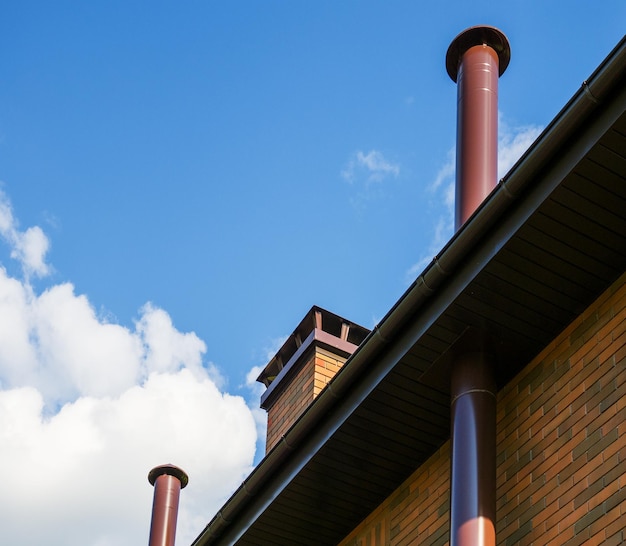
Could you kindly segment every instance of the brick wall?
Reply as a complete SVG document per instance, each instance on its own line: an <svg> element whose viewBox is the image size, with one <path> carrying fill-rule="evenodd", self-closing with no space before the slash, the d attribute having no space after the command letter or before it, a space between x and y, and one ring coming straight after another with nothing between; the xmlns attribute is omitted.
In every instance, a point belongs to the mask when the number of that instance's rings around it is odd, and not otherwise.
<svg viewBox="0 0 626 546"><path fill-rule="evenodd" d="M498 501L498 543L506 546L534 544L568 545L583 544L622 544L626 539L626 393L626 274L576 320L556 339L513 381L500 392L498 407Z"/></svg>
<svg viewBox="0 0 626 546"><path fill-rule="evenodd" d="M268 410L268 419L266 449L266 454L298 418L327 384L342 366L346 359L320 347L314 347L313 351L303 356L305 363L289 382L285 381L285 388L278 396L276 400Z"/></svg>
<svg viewBox="0 0 626 546"><path fill-rule="evenodd" d="M498 394L497 425L497 542L500 546L604 544L609 545L626 543L626 273L547 347ZM449 543L449 444L448 442L341 542L339 546L442 546Z"/></svg>

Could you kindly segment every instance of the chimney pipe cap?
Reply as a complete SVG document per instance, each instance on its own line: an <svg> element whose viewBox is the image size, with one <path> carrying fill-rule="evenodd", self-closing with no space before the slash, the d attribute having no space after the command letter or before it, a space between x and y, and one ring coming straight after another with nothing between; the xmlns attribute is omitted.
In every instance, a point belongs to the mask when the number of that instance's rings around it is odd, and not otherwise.
<svg viewBox="0 0 626 546"><path fill-rule="evenodd" d="M181 484L181 489L185 487L188 483L189 479L187 474L180 468L174 465L168 464L164 465L161 465L154 468L149 472L148 477L150 483L153 487L158 477L162 475L170 475L177 478Z"/></svg>
<svg viewBox="0 0 626 546"><path fill-rule="evenodd" d="M511 54L508 40L504 34L497 28L490 26L475 26L467 29L460 33L452 42L448 49L446 56L446 70L451 79L456 83L460 65L463 55L472 47L479 45L485 45L491 47L497 53L499 61L499 75L501 76L508 66Z"/></svg>

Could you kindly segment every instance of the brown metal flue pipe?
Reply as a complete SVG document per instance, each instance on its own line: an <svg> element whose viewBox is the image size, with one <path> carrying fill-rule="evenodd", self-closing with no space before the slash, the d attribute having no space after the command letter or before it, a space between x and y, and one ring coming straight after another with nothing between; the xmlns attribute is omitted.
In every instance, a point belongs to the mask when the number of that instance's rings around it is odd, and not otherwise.
<svg viewBox="0 0 626 546"><path fill-rule="evenodd" d="M450 546L495 546L496 494L495 438L496 394L492 359L487 352L479 350L458 354L453 364L451 388L452 392L451 411L452 418L451 445L451 503Z"/></svg>
<svg viewBox="0 0 626 546"><path fill-rule="evenodd" d="M473 27L460 34L450 46L446 59L447 70L451 78L457 83L457 139L455 221L455 228L459 229L497 184L498 79L507 67L510 57L510 49L505 36L499 31L491 27Z"/></svg>
<svg viewBox="0 0 626 546"><path fill-rule="evenodd" d="M162 465L151 470L148 476L148 480L154 487L154 492L151 525L150 529L149 546L174 546L179 502L180 490L188 484L188 476L183 470L173 465Z"/></svg>
<svg viewBox="0 0 626 546"><path fill-rule="evenodd" d="M495 502L495 453L496 387L494 377L493 361L485 341L489 336L483 333L470 331L454 350L451 372L451 492L450 546L496 546L495 529L496 515ZM494 27L473 27L458 35L447 50L446 63L448 74L458 85L457 138L455 226L458 231L497 184L498 79L510 61L510 49L506 37Z"/></svg>

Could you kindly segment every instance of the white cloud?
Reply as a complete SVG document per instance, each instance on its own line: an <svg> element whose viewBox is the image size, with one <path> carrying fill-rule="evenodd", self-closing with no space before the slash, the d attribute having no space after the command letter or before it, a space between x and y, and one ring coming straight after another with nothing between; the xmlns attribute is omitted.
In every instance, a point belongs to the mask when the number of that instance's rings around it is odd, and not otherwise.
<svg viewBox="0 0 626 546"><path fill-rule="evenodd" d="M29 273L43 274L45 234L37 227L19 231L7 198L3 194L0 200L0 234L9 244L13 258L20 247L25 279L12 278L0 265L0 461L0 526L4 543L16 546L55 542L70 546L124 546L147 542L153 491L147 480L148 470L161 463L174 463L187 470L191 481L181 495L177 542L187 544L193 540L235 487L247 476L253 463L258 418L241 397L223 392L223 382L213 364L203 362L207 346L193 333L178 332L166 311L146 303L132 329L99 317L85 295L77 295L71 283L52 285L38 293L29 283Z"/></svg>
<svg viewBox="0 0 626 546"><path fill-rule="evenodd" d="M14 217L11 205L5 193L0 190L0 235L11 248L11 258L18 260L26 276L34 275L40 277L47 275L51 270L44 260L49 249L49 240L38 226L31 227L22 233L18 228L18 224Z"/></svg>
<svg viewBox="0 0 626 546"><path fill-rule="evenodd" d="M363 208L366 203L376 197L381 197L383 190L383 182L390 178L397 178L400 173L400 166L386 159L380 151L376 150L371 150L366 153L359 150L352 155L341 172L341 177L356 188L355 194L351 197L351 204L358 209Z"/></svg>
<svg viewBox="0 0 626 546"><path fill-rule="evenodd" d="M152 490L146 479L148 470L160 463L174 461L190 474L190 483L181 496L178 541L183 544L191 542L225 498L241 481L250 468L251 451L255 438L254 422L241 398L220 393L210 380L199 381L186 369L174 374L152 374L144 384L127 390L118 398L80 397L49 418L42 417L43 400L39 392L32 387L0 391L0 435L2 456L0 502L3 507L0 521L5 542L16 545L48 542L47 537L56 537L68 545L90 545L107 540L118 545L145 543L149 526ZM37 525L23 525L36 513Z"/></svg>
<svg viewBox="0 0 626 546"><path fill-rule="evenodd" d="M499 114L499 141L498 164L498 177L502 178L536 139L544 128L532 125L517 127L511 127Z"/></svg>
<svg viewBox="0 0 626 546"><path fill-rule="evenodd" d="M407 283L412 282L430 262L452 236L454 232L456 150L453 148L448 151L445 161L427 190L431 196L430 205L437 217L432 238L427 251L415 264L410 267L406 274ZM499 113L498 170L498 178L502 178L534 141L542 131L542 127L536 126L511 126L504 119L501 113Z"/></svg>
<svg viewBox="0 0 626 546"><path fill-rule="evenodd" d="M30 326L30 342L37 354L36 367L29 378L29 384L40 389L48 404L64 403L73 400L77 396L116 396L142 379L140 372L142 361L150 362L149 354L144 356L140 336L121 326L101 321L85 296L75 295L72 284L54 285L39 296L31 294L28 315L31 319Z"/></svg>
<svg viewBox="0 0 626 546"><path fill-rule="evenodd" d="M380 182L389 176L398 177L400 170L399 165L388 161L380 151L372 150L367 153L359 150L353 154L341 173L343 178L351 183L358 181L367 185L376 182Z"/></svg>
<svg viewBox="0 0 626 546"><path fill-rule="evenodd" d="M259 365L251 368L246 375L246 387L252 391L254 395L260 396L264 393L265 388L263 384L257 381L257 379L265 367L265 365Z"/></svg>
<svg viewBox="0 0 626 546"><path fill-rule="evenodd" d="M438 190L445 184L447 189L452 183L452 188L454 188L454 181L456 162L456 151L454 147L448 150L445 162L439 170L434 180L429 187L430 192ZM449 199L446 199L446 205L449 205ZM446 196L449 192L449 189L446 190Z"/></svg>
<svg viewBox="0 0 626 546"><path fill-rule="evenodd" d="M137 329L145 345L147 354L146 363L148 371L167 372L176 371L183 366L193 370L197 374L201 374L202 356L206 351L206 345L193 333L181 333L175 330L170 317L164 310L153 307L152 304L146 304L143 309L141 317L137 324Z"/></svg>
<svg viewBox="0 0 626 546"><path fill-rule="evenodd" d="M257 445L259 450L264 450L267 431L267 412L259 406L260 399L266 388L263 384L255 381L265 367L265 365L255 366L250 369L246 376L246 386L251 394L250 405L255 422L257 438ZM257 458L261 457L262 453L257 453Z"/></svg>

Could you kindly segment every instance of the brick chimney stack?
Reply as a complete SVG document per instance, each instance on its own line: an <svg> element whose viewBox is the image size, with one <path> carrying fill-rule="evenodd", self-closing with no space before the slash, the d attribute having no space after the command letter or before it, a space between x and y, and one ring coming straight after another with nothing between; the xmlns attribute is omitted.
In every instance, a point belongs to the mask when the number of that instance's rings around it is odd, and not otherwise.
<svg viewBox="0 0 626 546"><path fill-rule="evenodd" d="M264 369L257 380L265 385L267 389L261 398L261 407L268 412L266 454L272 448L313 401L365 338L369 334L369 330L314 305L305 317Z"/></svg>

